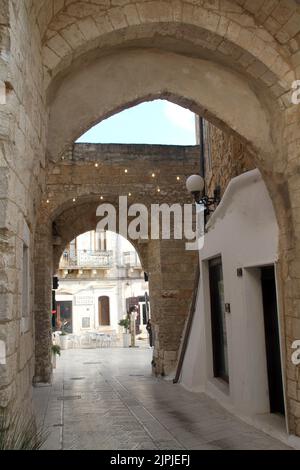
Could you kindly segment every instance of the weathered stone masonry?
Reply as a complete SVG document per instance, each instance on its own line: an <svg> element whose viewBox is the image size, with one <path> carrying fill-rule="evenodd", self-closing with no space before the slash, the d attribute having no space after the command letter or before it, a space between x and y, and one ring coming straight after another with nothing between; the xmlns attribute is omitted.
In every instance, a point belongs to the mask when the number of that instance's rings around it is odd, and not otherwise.
<svg viewBox="0 0 300 470"><path fill-rule="evenodd" d="M45 162L58 160L66 149L82 132L101 119L142 100L164 97L191 108L229 133L239 137L249 151L254 165L260 169L272 198L280 230L279 259L282 341L285 347L286 359L285 367L289 432L300 435L300 370L291 363L291 343L300 337L300 251L299 239L300 219L299 175L300 106L291 105L291 82L300 78L300 7L295 0L271 0L167 1L105 2L81 0L2 0L0 8L1 22L0 48L0 80L7 83L7 103L0 106L0 159L1 163L0 224L0 283L0 334L6 345L7 365L0 365L0 405L17 407L22 402L24 410L30 410L30 384L33 374L33 315L27 332L21 332L21 285L20 280L24 234L29 232L31 261L33 257L35 231L42 196L46 198L45 183ZM31 296L34 291L34 278L31 274ZM21 342L27 345L21 355Z"/></svg>
<svg viewBox="0 0 300 470"><path fill-rule="evenodd" d="M49 381L51 376L51 369L49 353L50 331L50 312L52 266L54 274L58 266L59 259L65 246L79 234L96 228L97 223L96 210L101 203L112 203L118 211L118 199L120 195L128 196L128 205L139 203L146 204L151 215L150 204L192 203L191 198L185 187L186 176L199 170L199 147L154 146L146 145L108 145L76 144L63 158L59 163L49 165L45 198L42 205L38 226L36 242L36 296L35 300L36 338L36 381ZM144 268L149 274L150 297L153 320L156 329L155 360L155 373L168 374L174 370L183 327L192 299L197 253L185 251L185 240L152 240L133 241L140 256ZM55 237L52 232L52 222L55 223Z"/></svg>

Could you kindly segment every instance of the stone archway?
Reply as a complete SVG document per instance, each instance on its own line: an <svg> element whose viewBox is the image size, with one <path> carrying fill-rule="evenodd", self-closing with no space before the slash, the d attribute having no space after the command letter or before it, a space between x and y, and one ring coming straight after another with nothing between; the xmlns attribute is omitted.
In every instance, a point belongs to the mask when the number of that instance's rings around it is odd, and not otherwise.
<svg viewBox="0 0 300 470"><path fill-rule="evenodd" d="M291 343L298 335L300 318L299 301L300 282L299 207L299 106L290 107L290 83L299 76L299 7L294 0L287 0L284 4L276 2L251 2L229 1L189 3L178 0L167 2L138 2L109 8L99 2L43 0L37 0L30 3L31 8L23 9L18 1L14 6L18 14L11 16L11 44L5 50L10 59L4 66L3 78L14 75L11 109L13 125L4 129L5 166L9 167L9 186L3 190L5 201L1 214L2 230L5 249L9 238L9 250L16 251L20 248L19 226L26 220L33 235L35 229L49 231L47 220L43 228L37 226L37 208L45 191L45 158L49 156L55 160L70 141L94 121L118 110L115 104L99 111L95 114L87 113L87 118L63 138L53 154L49 150L56 136L53 125L65 104L57 105L57 113L53 113L58 85L65 86L78 66L88 65L95 59L129 46L136 48L153 46L168 53L186 56L189 49L195 58L212 62L220 67L229 67L231 76L237 74L244 85L257 96L257 103L265 117L266 130L263 139L260 126L255 136L247 127L242 131L243 119L232 122L230 113L222 113L222 103L202 102L199 89L194 97L183 89L176 89L176 76L169 77L166 89L148 90L142 88L136 96L125 95L117 104L120 109L141 99L163 96L167 93L182 104L190 105L228 129L232 128L256 150L254 157L264 177L273 201L280 229L280 267L282 275L280 292L283 306L286 344L288 388L291 431L300 434L299 404L299 373L289 360ZM14 320L10 316L10 304L5 296L3 317L8 324L17 324L17 307L14 305ZM45 153L48 111L51 115L48 145ZM46 263L37 274L47 277L51 269ZM81 82L81 92L77 97L83 98L88 90L87 83ZM17 298L19 294L16 274L11 289ZM12 274L4 263L4 276ZM36 246L41 252L41 260L46 259L42 247ZM13 268L17 273L20 263L15 263ZM9 123L5 110L3 123ZM57 120L62 128L67 123ZM28 354L28 370L32 367ZM14 362L15 349L10 354ZM25 36L18 35L16 31L22 31ZM229 97L233 97L233 90L229 91ZM43 204L41 212L47 214ZM26 77L26 86L21 86Z"/></svg>
<svg viewBox="0 0 300 470"><path fill-rule="evenodd" d="M286 150L283 146L285 116L281 101L272 96L272 90L260 81L254 81L221 64L201 59L192 58L164 51L142 50L124 51L105 56L87 65L84 71L76 69L62 81L55 93L50 95L50 114L48 144L48 157L53 163L63 157L64 153L71 142L90 126L100 120L141 101L162 97L192 109L227 131L237 136L246 144L255 164L263 175L272 198L281 231L280 241L281 265L283 272L287 270L285 253L291 250L293 241L293 225L290 219L290 196L287 182L282 177L286 159ZM88 94L81 95L82 87L89 90ZM281 283L281 299L285 286ZM112 81L111 75L122 78ZM102 93L98 93L100 82ZM235 103L234 112L231 103Z"/></svg>
<svg viewBox="0 0 300 470"><path fill-rule="evenodd" d="M51 278L58 268L59 261L65 246L80 234L95 229L99 220L96 213L101 202L114 204L118 212L118 196L131 193L130 203L143 202L149 209L152 204L190 203L190 197L185 188L185 177L198 170L199 147L153 146L135 145L100 145L78 144L70 152L65 155L65 159L49 166L47 190L47 197L41 209L36 238L36 310L35 314L36 344L36 381L48 382L51 375L51 368L49 354L50 336L50 317L44 313L50 311L51 291ZM149 288L153 323L156 329L156 341L154 353L155 365L155 373L166 375L174 371L183 328L193 293L194 280L197 263L197 251L185 251L185 240L130 240L137 252L144 270L149 273ZM157 184L151 176L155 167L159 178L160 193L157 192Z"/></svg>

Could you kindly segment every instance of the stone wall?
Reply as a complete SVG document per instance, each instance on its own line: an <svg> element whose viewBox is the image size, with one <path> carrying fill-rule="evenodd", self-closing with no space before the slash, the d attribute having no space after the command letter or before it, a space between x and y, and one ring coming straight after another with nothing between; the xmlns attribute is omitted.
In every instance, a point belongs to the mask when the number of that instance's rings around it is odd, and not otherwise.
<svg viewBox="0 0 300 470"><path fill-rule="evenodd" d="M0 210L0 341L4 339L7 350L7 365L0 368L1 406L29 400L33 347L31 326L27 335L20 332L21 316L21 287L22 249L27 225L32 246L40 195L44 189L44 161L50 154L53 160L59 158L62 149L98 120L145 99L165 97L189 107L232 134L238 134L254 153L253 160L262 173L274 204L280 232L278 264L282 341L286 362L285 366L289 431L300 435L300 384L299 369L290 361L292 341L299 339L300 307L300 247L298 234L300 225L299 168L300 106L291 105L291 83L300 76L300 6L293 0L229 1L144 1L113 3L69 0L2 0L0 5L1 31L0 82L6 82L7 103L0 106L0 159L1 163ZM109 63L107 77L99 84L100 64L97 70L90 68L102 55ZM27 344L20 359L21 341ZM47 125L49 113L51 117L50 134ZM151 48L152 58L148 59L147 48ZM92 84L96 95L90 96ZM47 153L44 147L47 134ZM31 275L31 292L34 279Z"/></svg>
<svg viewBox="0 0 300 470"><path fill-rule="evenodd" d="M34 369L34 327L31 312L33 304L33 237L35 221L35 211L40 199L42 178L42 170L45 160L45 143L47 115L43 101L41 45L39 31L30 15L30 3L18 0L2 0L0 6L0 84L5 83L6 93L6 100L0 104L0 340L5 342L6 350L6 364L0 365L0 407L19 408L22 403L22 414L31 414L31 386ZM24 243L28 248L29 265L28 270L28 309L22 306L23 287L22 283L23 261L23 249Z"/></svg>
<svg viewBox="0 0 300 470"><path fill-rule="evenodd" d="M95 229L99 219L96 215L97 207L102 203L110 203L114 205L119 216L118 199L120 195L128 197L128 206L138 203L144 204L151 215L151 204L182 204L192 203L192 199L185 186L187 176L198 171L200 148L196 146L186 147L150 145L110 145L77 144L66 152L60 162L49 164L47 175L47 187L41 207L36 242L36 296L35 300L36 338L36 381L50 381L51 369L49 354L50 330L51 277L58 267L59 259L66 245L81 233ZM156 333L154 357L154 369L157 374L167 375L174 371L184 323L188 313L193 293L195 270L197 263L197 252L185 250L185 240L173 240L168 240L131 240L139 254L144 270L149 273L149 284L152 318ZM51 222L55 222L55 235L51 229ZM149 223L149 235L152 227ZM53 264L53 272L49 269Z"/></svg>
<svg viewBox="0 0 300 470"><path fill-rule="evenodd" d="M204 130L205 139L204 151L205 155L205 176L207 192L209 196L213 196L215 188L219 186L221 191L221 196L223 195L226 188L231 179L245 172L255 168L252 156L250 156L245 145L235 136L224 132L205 120L205 132Z"/></svg>
<svg viewBox="0 0 300 470"><path fill-rule="evenodd" d="M201 139L203 135L203 151L206 193L211 197L213 197L215 189L219 187L222 198L227 186L231 179L245 172L255 168L254 160L247 147L238 137L231 133L225 132L208 121L197 116L195 120L196 136L196 143L201 146ZM203 166L200 171L203 172ZM203 129L201 132L201 125Z"/></svg>

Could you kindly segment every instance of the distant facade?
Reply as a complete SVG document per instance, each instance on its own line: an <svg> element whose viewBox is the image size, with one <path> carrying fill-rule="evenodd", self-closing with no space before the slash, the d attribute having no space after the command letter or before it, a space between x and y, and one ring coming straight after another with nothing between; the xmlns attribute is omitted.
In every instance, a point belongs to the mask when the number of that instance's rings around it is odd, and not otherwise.
<svg viewBox="0 0 300 470"><path fill-rule="evenodd" d="M57 329L63 328L66 332L80 335L85 332L94 330L119 332L118 322L126 315L128 307L133 301L140 307L137 322L138 331L145 333L145 329L149 312L149 299L148 282L145 282L144 273L137 253L132 245L124 238L114 233L104 231L100 233L92 231L80 235L68 245L64 251L60 261L58 274L59 280L59 288L56 294L56 305L54 322Z"/></svg>

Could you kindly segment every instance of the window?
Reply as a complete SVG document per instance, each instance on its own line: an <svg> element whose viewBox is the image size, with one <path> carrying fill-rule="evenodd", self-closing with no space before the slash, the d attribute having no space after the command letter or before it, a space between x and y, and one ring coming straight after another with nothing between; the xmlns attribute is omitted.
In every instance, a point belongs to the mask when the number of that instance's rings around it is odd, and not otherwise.
<svg viewBox="0 0 300 470"><path fill-rule="evenodd" d="M203 141L204 155L207 170L210 171L212 170L211 151L211 143L210 138L211 140L210 129L210 123L205 120L203 120L203 135L204 143Z"/></svg>
<svg viewBox="0 0 300 470"><path fill-rule="evenodd" d="M0 340L0 365L5 365L6 363L6 346L4 341Z"/></svg>
<svg viewBox="0 0 300 470"><path fill-rule="evenodd" d="M22 270L22 317L25 318L29 316L29 261L28 246L24 244L23 245Z"/></svg>
<svg viewBox="0 0 300 470"><path fill-rule="evenodd" d="M98 250L101 251L107 251L107 235L105 230L103 230L98 233L97 232L98 240Z"/></svg>
<svg viewBox="0 0 300 470"><path fill-rule="evenodd" d="M90 328L90 317L83 317L82 320L82 327L83 329L87 329Z"/></svg>

